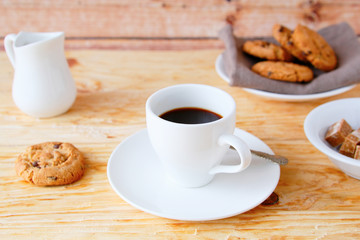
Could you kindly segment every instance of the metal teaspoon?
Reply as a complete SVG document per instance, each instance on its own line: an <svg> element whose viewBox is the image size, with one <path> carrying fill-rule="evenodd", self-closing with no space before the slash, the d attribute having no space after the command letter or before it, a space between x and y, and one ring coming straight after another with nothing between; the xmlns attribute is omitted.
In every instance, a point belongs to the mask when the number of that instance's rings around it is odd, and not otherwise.
<svg viewBox="0 0 360 240"><path fill-rule="evenodd" d="M288 159L287 158L283 156L270 154L263 152L254 150L250 150L252 155L268 160L269 160L276 163L280 165L286 165L288 163ZM230 149L234 150L235 149L231 146L230 145Z"/></svg>

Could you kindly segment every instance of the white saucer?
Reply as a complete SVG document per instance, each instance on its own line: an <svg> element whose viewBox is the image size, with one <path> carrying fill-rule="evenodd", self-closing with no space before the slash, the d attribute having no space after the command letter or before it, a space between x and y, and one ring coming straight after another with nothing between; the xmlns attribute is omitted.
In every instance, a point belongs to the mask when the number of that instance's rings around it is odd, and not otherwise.
<svg viewBox="0 0 360 240"><path fill-rule="evenodd" d="M170 219L197 221L220 219L236 215L252 209L264 201L276 188L280 175L280 167L275 163L255 157L250 166L242 172L237 174L219 174L206 186L199 188L184 188L168 180L163 172L161 164L152 148L148 138L147 130L143 129L126 139L118 145L111 155L107 167L108 178L112 187L120 197L135 207L151 214ZM250 148L273 154L272 150L263 142L255 136L237 128L234 133L243 138L248 144ZM237 152L229 150L223 162L230 164L237 161Z"/></svg>
<svg viewBox="0 0 360 240"><path fill-rule="evenodd" d="M299 95L285 94L281 94L269 92L254 89L246 88L242 88L246 91L255 95L256 95L270 99L282 101L295 102L308 101L323 98L334 96L348 91L350 90L356 86L356 84L352 85L325 92L317 93L313 94ZM229 83L230 81L229 77L228 76L225 71L223 59L222 54L217 57L215 64L216 71L220 77L224 80Z"/></svg>

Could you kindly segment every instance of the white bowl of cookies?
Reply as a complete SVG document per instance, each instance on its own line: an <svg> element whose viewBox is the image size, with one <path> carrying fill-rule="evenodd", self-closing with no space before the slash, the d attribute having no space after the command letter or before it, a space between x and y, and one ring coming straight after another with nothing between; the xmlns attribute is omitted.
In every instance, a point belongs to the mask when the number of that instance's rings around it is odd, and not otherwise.
<svg viewBox="0 0 360 240"><path fill-rule="evenodd" d="M360 116L359 112L360 108L360 98L348 98L329 102L319 106L311 111L306 118L304 124L304 130L307 137L314 146L323 153L339 168L348 175L360 180Z"/></svg>

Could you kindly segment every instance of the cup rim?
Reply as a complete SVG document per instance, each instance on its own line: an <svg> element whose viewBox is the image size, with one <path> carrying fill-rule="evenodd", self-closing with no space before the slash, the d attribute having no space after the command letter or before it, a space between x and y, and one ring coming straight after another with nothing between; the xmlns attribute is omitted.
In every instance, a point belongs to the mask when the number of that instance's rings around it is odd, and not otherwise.
<svg viewBox="0 0 360 240"><path fill-rule="evenodd" d="M152 94L150 96L147 100L146 103L146 109L148 110L146 114L150 114L161 122L175 126L190 127L197 127L208 126L216 124L218 124L225 121L233 115L236 110L236 105L235 101L231 95L225 91L216 87L210 86L211 85L199 84L194 84L191 83L187 84L181 84L173 85L160 89L156 91ZM162 118L157 114L156 115L150 105L152 100L159 94L163 92L173 88L186 87L195 87L193 86L198 87L210 88L212 89L226 95L231 101L234 107L233 108L229 113L224 116L222 114L216 113L222 116L223 117L214 121L203 123L193 124L179 123L166 120ZM210 110L206 108L202 109L208 110ZM175 109L177 108L172 108Z"/></svg>

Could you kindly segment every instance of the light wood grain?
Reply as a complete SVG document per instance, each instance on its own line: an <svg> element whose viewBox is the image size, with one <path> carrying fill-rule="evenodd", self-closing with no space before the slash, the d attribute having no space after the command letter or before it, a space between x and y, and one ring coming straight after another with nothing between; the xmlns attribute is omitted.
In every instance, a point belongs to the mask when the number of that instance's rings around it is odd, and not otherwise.
<svg viewBox="0 0 360 240"><path fill-rule="evenodd" d="M67 38L65 44L65 48L70 50L85 49L117 50L190 50L223 49L225 44L219 39L196 39L192 38L188 39L126 39L96 39L90 38L85 40L79 39L75 39Z"/></svg>
<svg viewBox="0 0 360 240"><path fill-rule="evenodd" d="M332 100L349 97L360 97L360 85L346 93L330 98L300 103L279 102L265 99L249 94L240 88L228 86L214 71L214 62L221 50L146 51L98 50L71 50L66 53L78 88L78 97L70 111L56 118L44 119L35 119L24 114L17 109L11 98L11 89L13 70L4 52L0 53L0 239L193 239L360 239L360 181L347 176L339 170L320 152L314 148L306 138L303 129L303 122L307 114L318 105ZM198 83L207 84L223 89L232 95L237 103L237 126L259 137L277 153L289 157L289 165L281 167L280 181L275 191L279 197L279 203L269 206L259 206L247 212L227 219L205 222L191 222L170 220L154 216L136 209L120 198L111 188L107 179L106 170L108 158L116 146L127 137L145 127L145 101L150 94L163 87L181 83ZM21 180L14 171L14 162L18 154L31 144L52 140L71 142L84 153L86 160L86 173L81 180L71 185L56 187L36 187Z"/></svg>
<svg viewBox="0 0 360 240"><path fill-rule="evenodd" d="M344 21L348 21L358 35L360 32L360 2L355 0L274 0L270 1L264 0L257 1L241 0L228 1L224 0L211 0L207 1L193 0L183 0L179 1L167 0L123 0L119 1L109 0L75 1L69 0L57 1L35 0L0 1L0 12L1 38L10 33L15 33L21 31L64 31L68 37L77 38L173 38L217 38L218 31L227 23L233 23L237 36L266 36L271 34L271 27L276 23L282 23L293 29L298 22L316 29Z"/></svg>

